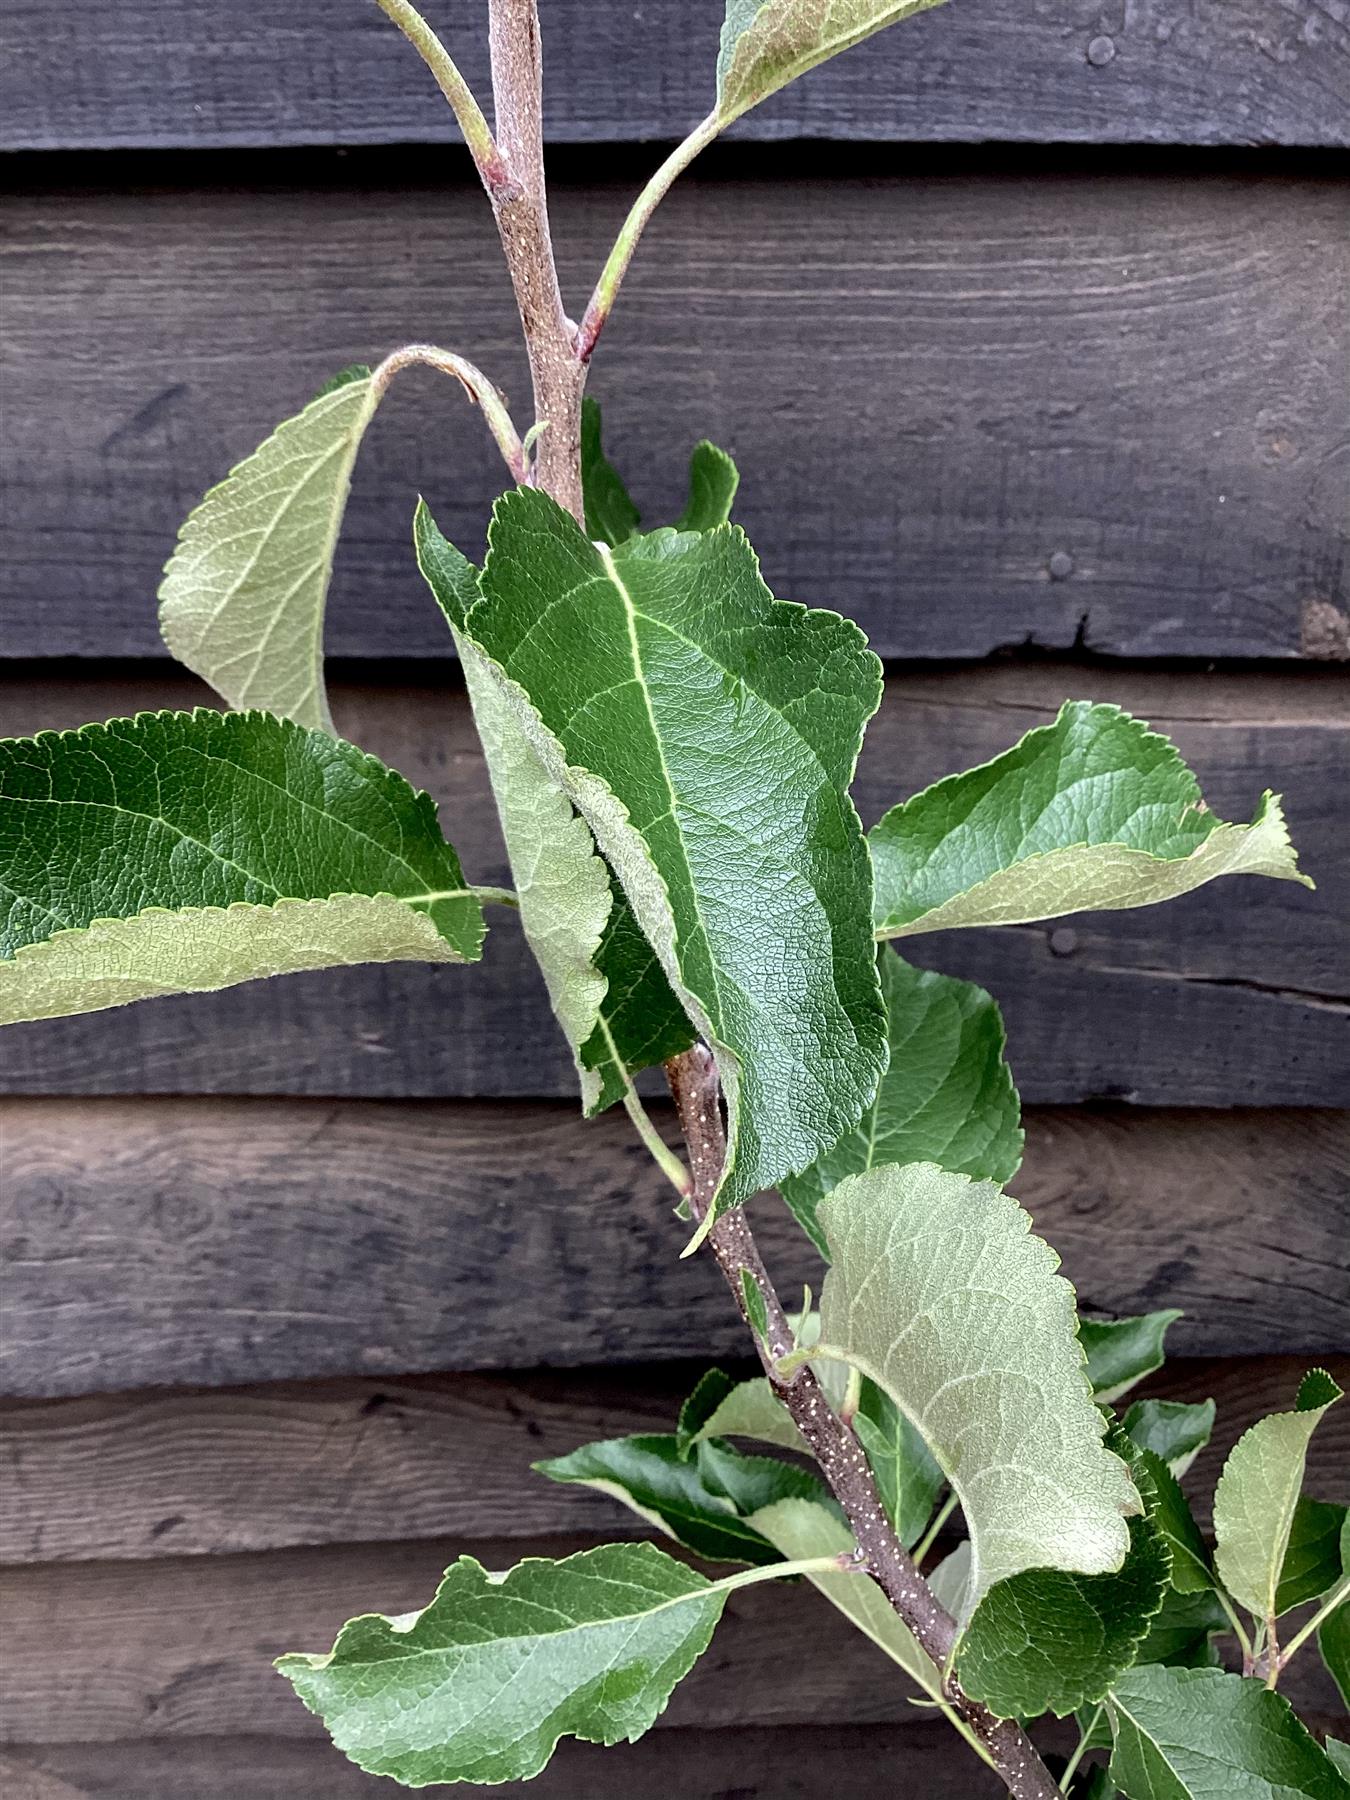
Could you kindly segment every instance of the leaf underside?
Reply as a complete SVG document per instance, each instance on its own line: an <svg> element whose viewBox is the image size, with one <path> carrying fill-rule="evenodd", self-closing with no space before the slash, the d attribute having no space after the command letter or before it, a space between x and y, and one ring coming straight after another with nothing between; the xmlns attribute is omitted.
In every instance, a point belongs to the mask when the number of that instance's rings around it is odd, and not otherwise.
<svg viewBox="0 0 1350 1800"><path fill-rule="evenodd" d="M990 996L975 984L912 967L887 946L879 956L881 987L888 1018L889 1062L875 1099L855 1127L809 1170L780 1184L783 1198L823 1256L828 1252L816 1214L820 1201L845 1178L885 1164L931 1162L956 1172L1005 1183L1017 1172L1023 1147L1019 1099L1004 1057L1005 1036L999 1010Z"/></svg>
<svg viewBox="0 0 1350 1800"><path fill-rule="evenodd" d="M1250 1427L1230 1453L1215 1489L1214 1516L1217 1572L1232 1598L1262 1620L1272 1615L1303 1478L1309 1439L1328 1408L1342 1397L1340 1390L1323 1371L1315 1370L1303 1380L1294 1411L1272 1414Z"/></svg>
<svg viewBox="0 0 1350 1800"><path fill-rule="evenodd" d="M1028 922L1080 911L1134 907L1175 898L1220 875L1250 873L1313 884L1299 873L1277 797L1266 794L1251 825L1222 824L1205 806L1196 780L1171 743L1114 706L1070 701L1053 724L1031 731L1014 748L981 767L948 778L888 812L869 834L876 874L876 934L889 938L942 929Z"/></svg>
<svg viewBox="0 0 1350 1800"><path fill-rule="evenodd" d="M400 776L349 744L262 713L146 713L75 731L0 742L0 1022L56 1016L172 992L206 991L268 974L368 960L475 961L484 931L481 909L437 823L435 805Z"/></svg>
<svg viewBox="0 0 1350 1800"><path fill-rule="evenodd" d="M1073 1290L1056 1272L1058 1257L1030 1231L1029 1215L995 1186L926 1165L881 1168L844 1181L819 1209L832 1256L821 1302L821 1345L879 1384L916 1426L960 1501L971 1539L971 1576L963 1606L967 1619L993 1583L1033 1567L1103 1574L1119 1570L1130 1543L1124 1516L1140 1509L1125 1463L1102 1447L1105 1421L1093 1402L1077 1337Z"/></svg>
<svg viewBox="0 0 1350 1800"><path fill-rule="evenodd" d="M184 523L159 590L161 633L172 654L216 689L231 707L264 709L308 726L333 731L323 677L322 626L334 555L359 443L380 399L369 369L361 366L342 372L299 414L285 422L206 496Z"/></svg>
<svg viewBox="0 0 1350 1800"><path fill-rule="evenodd" d="M277 1664L308 1708L322 1717L337 1747L362 1769L414 1786L467 1781L483 1784L528 1780L542 1770L563 1735L607 1745L638 1738L662 1712L674 1687L706 1648L724 1605L724 1592L649 1544L602 1546L557 1562L529 1558L501 1577L490 1576L473 1558L463 1557L448 1570L432 1603L410 1622L366 1614L344 1626L330 1654L284 1656Z"/></svg>
<svg viewBox="0 0 1350 1800"><path fill-rule="evenodd" d="M717 68L717 119L724 126L792 80L893 23L937 4L941 0L727 0Z"/></svg>

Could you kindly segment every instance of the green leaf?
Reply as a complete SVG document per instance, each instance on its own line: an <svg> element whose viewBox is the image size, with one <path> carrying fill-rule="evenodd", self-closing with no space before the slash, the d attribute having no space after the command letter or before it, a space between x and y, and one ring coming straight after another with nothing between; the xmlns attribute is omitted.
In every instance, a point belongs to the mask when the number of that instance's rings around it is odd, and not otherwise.
<svg viewBox="0 0 1350 1800"><path fill-rule="evenodd" d="M674 1687L707 1647L728 1591L646 1543L599 1547L557 1562L530 1558L498 1578L467 1556L449 1568L430 1606L410 1620L367 1615L348 1622L328 1655L287 1655L276 1663L308 1708L322 1717L336 1745L362 1769L414 1787L465 1781L486 1785L530 1779L543 1768L563 1735L607 1745L640 1737L663 1711Z"/></svg>
<svg viewBox="0 0 1350 1800"><path fill-rule="evenodd" d="M1299 873L1277 797L1265 795L1251 826L1223 824L1205 807L1197 781L1170 742L1111 705L1067 703L1054 724L1031 731L1013 749L981 767L947 778L887 813L869 835L876 874L877 936L886 938L942 929L1035 921L1083 910L1112 910L1169 900L1223 874L1262 874L1314 885Z"/></svg>
<svg viewBox="0 0 1350 1800"><path fill-rule="evenodd" d="M905 1547L912 1548L923 1535L945 1483L945 1476L916 1428L877 1383L864 1378L853 1428L871 1467L887 1515Z"/></svg>
<svg viewBox="0 0 1350 1800"><path fill-rule="evenodd" d="M887 1011L890 1059L875 1100L856 1125L807 1171L780 1183L783 1198L823 1255L828 1253L816 1215L820 1200L848 1176L885 1164L932 1162L953 1171L1002 1183L1011 1179L1020 1163L1023 1143L1018 1096L1004 1058L1005 1034L997 1005L983 989L971 983L914 968L887 947L879 955L881 987Z"/></svg>
<svg viewBox="0 0 1350 1800"><path fill-rule="evenodd" d="M585 1111L590 1116L625 1097L637 1072L687 1048L693 1037L688 1021L595 845L590 829L541 761L503 695L494 668L467 633L465 620L479 597L479 572L441 535L424 503L418 502L413 534L420 568L448 621L462 666L484 752L520 908L522 928L543 975L553 1009L575 1058Z"/></svg>
<svg viewBox="0 0 1350 1800"><path fill-rule="evenodd" d="M557 1483L582 1485L615 1498L677 1542L709 1560L764 1564L778 1559L774 1548L740 1514L789 1495L817 1499L827 1494L818 1478L805 1469L766 1458L737 1458L729 1449L706 1465L685 1460L674 1434L627 1437L586 1445L568 1455L534 1464L535 1469ZM745 1508L737 1503L736 1492L748 1498Z"/></svg>
<svg viewBox="0 0 1350 1800"><path fill-rule="evenodd" d="M1140 1459L1154 1486L1157 1525L1167 1541L1172 1554L1172 1583L1179 1593L1190 1594L1213 1589L1215 1585L1211 1556L1180 1487L1167 1464L1154 1451L1140 1450Z"/></svg>
<svg viewBox="0 0 1350 1800"><path fill-rule="evenodd" d="M1214 1637L1231 1629L1229 1619L1217 1594L1211 1586L1202 1591L1182 1593L1173 1586L1164 1599L1161 1609L1152 1621L1136 1659L1139 1664L1158 1663L1183 1667L1215 1666L1217 1660L1212 1641Z"/></svg>
<svg viewBox="0 0 1350 1800"><path fill-rule="evenodd" d="M1147 1511L1129 1522L1129 1551L1116 1573L1087 1576L1059 1570L1029 1569L992 1586L979 1604L958 1646L957 1668L964 1691L1003 1717L1034 1718L1048 1711L1062 1718L1084 1705L1101 1701L1112 1683L1133 1663L1169 1588L1171 1555L1155 1520L1156 1502L1150 1477L1136 1461L1133 1472ZM1106 1439L1113 1452L1127 1458L1131 1446L1116 1427Z"/></svg>
<svg viewBox="0 0 1350 1800"><path fill-rule="evenodd" d="M745 1437L809 1455L809 1448L783 1404L777 1399L767 1378L757 1378L734 1385L696 1427L690 1439L691 1443L713 1438Z"/></svg>
<svg viewBox="0 0 1350 1800"><path fill-rule="evenodd" d="M923 1164L880 1168L845 1181L820 1206L832 1258L821 1303L821 1351L851 1364L882 1387L915 1425L958 1496L970 1536L972 1561L964 1615L967 1619L992 1585L1027 1568L1059 1568L1097 1575L1120 1569L1130 1542L1124 1517L1141 1506L1125 1465L1101 1444L1106 1421L1093 1403L1077 1338L1073 1290L1056 1272L1059 1258L1031 1232L1029 1215L995 1186Z"/></svg>
<svg viewBox="0 0 1350 1800"><path fill-rule="evenodd" d="M310 727L333 731L323 679L323 620L334 555L359 443L381 397L368 368L358 365L337 375L301 413L286 421L204 498L182 527L159 590L161 632L171 653L215 688L233 708L262 708Z"/></svg>
<svg viewBox="0 0 1350 1800"><path fill-rule="evenodd" d="M1301 1496L1296 1504L1275 1598L1275 1613L1279 1615L1323 1595L1335 1585L1342 1572L1341 1541L1348 1510L1345 1505L1324 1502Z"/></svg>
<svg viewBox="0 0 1350 1800"><path fill-rule="evenodd" d="M675 529L683 531L708 531L729 522L731 510L739 484L739 474L732 457L705 439L696 446L691 456L689 476L689 498Z"/></svg>
<svg viewBox="0 0 1350 1800"><path fill-rule="evenodd" d="M813 1585L931 1696L940 1699L942 1691L940 1672L899 1618L870 1575L841 1571L808 1575ZM751 1515L750 1523L789 1560L845 1554L854 1548L854 1537L839 1517L821 1506L802 1499L784 1499Z"/></svg>
<svg viewBox="0 0 1350 1800"><path fill-rule="evenodd" d="M936 4L940 0L727 0L717 71L716 119L722 127L807 71L893 23Z"/></svg>
<svg viewBox="0 0 1350 1800"><path fill-rule="evenodd" d="M588 537L613 547L621 544L637 532L641 516L622 479L603 451L601 408L589 394L582 399L581 434L581 456L585 526Z"/></svg>
<svg viewBox="0 0 1350 1800"><path fill-rule="evenodd" d="M1350 1745L1328 1736L1325 1741L1325 1752L1339 1772L1350 1778Z"/></svg>
<svg viewBox="0 0 1350 1800"><path fill-rule="evenodd" d="M211 990L265 975L366 961L477 959L484 930L481 906L438 826L434 804L395 773L351 745L262 713L164 712L0 743L0 1023L88 1011L167 993Z"/></svg>
<svg viewBox="0 0 1350 1800"><path fill-rule="evenodd" d="M1323 1662L1335 1681L1345 1704L1350 1709L1350 1604L1344 1601L1324 1618L1318 1633L1318 1645ZM1343 1576L1350 1582L1350 1517L1342 1525L1340 1547Z"/></svg>
<svg viewBox="0 0 1350 1800"><path fill-rule="evenodd" d="M1310 1372L1301 1383L1294 1411L1270 1415L1250 1427L1230 1453L1215 1490L1214 1511L1217 1571L1230 1595L1261 1620L1271 1616L1302 1483L1309 1440L1328 1407L1341 1398L1341 1390L1323 1369Z"/></svg>
<svg viewBox="0 0 1350 1800"><path fill-rule="evenodd" d="M677 1447L682 1458L689 1458L702 1430L739 1385L722 1370L714 1368L705 1372L684 1402L679 1413L676 1432Z"/></svg>
<svg viewBox="0 0 1350 1800"><path fill-rule="evenodd" d="M716 1054L727 1100L729 1145L717 1209L739 1202L811 1162L855 1122L870 1101L886 1059L884 1017L866 925L871 869L848 791L863 727L880 697L880 668L856 628L833 615L774 601L763 586L751 548L734 526L696 535L664 530L610 549L592 544L563 510L536 490L518 490L497 501L479 602L466 621L538 756L588 822L692 1023Z"/></svg>
<svg viewBox="0 0 1350 1800"><path fill-rule="evenodd" d="M1099 1403L1107 1404L1116 1400L1146 1376L1162 1367L1165 1357L1164 1340L1171 1325L1183 1315L1179 1309L1167 1309L1155 1313L1115 1320L1084 1318L1080 1321L1080 1335L1087 1361L1088 1376Z"/></svg>
<svg viewBox="0 0 1350 1800"><path fill-rule="evenodd" d="M766 1305L763 1293L757 1282L747 1270L741 1269L741 1283L746 1313L752 1328L761 1340L767 1339L768 1325Z"/></svg>
<svg viewBox="0 0 1350 1800"><path fill-rule="evenodd" d="M1141 1664L1116 1683L1108 1702L1116 1738L1109 1773L1130 1800L1266 1800L1350 1800L1350 1788L1280 1695L1259 1682L1213 1669L1182 1670Z"/></svg>
<svg viewBox="0 0 1350 1800"><path fill-rule="evenodd" d="M1215 1402L1211 1399L1195 1404L1147 1399L1133 1403L1122 1419L1122 1427L1127 1436L1142 1449L1151 1450L1163 1459L1179 1480L1187 1471L1200 1451L1209 1442L1216 1414Z"/></svg>

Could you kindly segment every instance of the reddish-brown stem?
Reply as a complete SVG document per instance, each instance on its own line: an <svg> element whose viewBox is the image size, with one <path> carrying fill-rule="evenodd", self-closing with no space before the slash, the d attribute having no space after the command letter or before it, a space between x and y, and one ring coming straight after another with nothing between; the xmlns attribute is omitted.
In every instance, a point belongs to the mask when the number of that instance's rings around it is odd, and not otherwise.
<svg viewBox="0 0 1350 1800"><path fill-rule="evenodd" d="M791 1329L742 1209L733 1207L715 1221L709 1233L710 1246L747 1324L744 1281L754 1282L763 1297L768 1328L755 1336L770 1381L809 1446L851 1526L868 1573L921 1646L942 1672L944 1697L984 1748L1009 1793L1019 1800L1057 1800L1059 1790L1024 1730L1013 1721L1001 1720L964 1693L947 1664L956 1641L956 1622L939 1602L890 1526L869 1466L857 1440L830 1405L814 1372L805 1365L784 1381L774 1365L794 1347ZM665 1065L686 1142L694 1184L689 1203L696 1219L703 1220L718 1183L726 1149L715 1060L700 1044Z"/></svg>

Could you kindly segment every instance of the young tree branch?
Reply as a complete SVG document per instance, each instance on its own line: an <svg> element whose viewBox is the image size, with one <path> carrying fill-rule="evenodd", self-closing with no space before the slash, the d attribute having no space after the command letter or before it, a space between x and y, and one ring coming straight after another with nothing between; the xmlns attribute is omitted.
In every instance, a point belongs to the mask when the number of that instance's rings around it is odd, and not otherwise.
<svg viewBox="0 0 1350 1800"><path fill-rule="evenodd" d="M804 1365L787 1382L777 1376L774 1364L793 1349L792 1331L741 1208L724 1213L712 1226L708 1241L743 1316L750 1325L743 1281L753 1282L763 1296L767 1325L764 1335L754 1332L769 1380L807 1442L853 1531L867 1571L908 1629L944 1675L943 1692L950 1706L970 1729L1015 1800L1055 1800L1060 1792L1024 1730L1013 1721L1001 1720L964 1693L948 1666L956 1641L956 1622L939 1602L892 1530L861 1445L832 1409L813 1370ZM694 1187L689 1201L696 1220L704 1218L720 1177L725 1151L718 1078L712 1055L700 1044L665 1065L686 1141Z"/></svg>
<svg viewBox="0 0 1350 1800"><path fill-rule="evenodd" d="M580 404L587 368L577 354L575 327L563 308L550 235L543 159L541 46L536 0L490 0L489 33L497 140L507 179L490 193L524 331L534 391L536 424L542 427L536 450L535 481L580 521L583 516L580 468Z"/></svg>

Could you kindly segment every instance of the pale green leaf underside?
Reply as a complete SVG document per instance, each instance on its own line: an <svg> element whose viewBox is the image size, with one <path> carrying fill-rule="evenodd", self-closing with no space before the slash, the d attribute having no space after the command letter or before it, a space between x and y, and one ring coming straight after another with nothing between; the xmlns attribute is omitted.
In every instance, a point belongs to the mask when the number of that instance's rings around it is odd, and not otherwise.
<svg viewBox="0 0 1350 1800"><path fill-rule="evenodd" d="M717 71L717 118L723 126L799 76L892 23L937 4L940 0L727 0Z"/></svg>
<svg viewBox="0 0 1350 1800"><path fill-rule="evenodd" d="M307 1707L322 1717L336 1745L361 1768L415 1787L469 1781L482 1785L527 1780L542 1770L563 1735L607 1745L640 1737L663 1711L673 1688L706 1648L724 1605L725 1591L649 1544L603 1546L557 1562L529 1558L501 1577L490 1576L473 1558L463 1557L448 1570L433 1602L409 1623L368 1614L345 1625L329 1655L286 1655L277 1663Z"/></svg>
<svg viewBox="0 0 1350 1800"><path fill-rule="evenodd" d="M1117 1681L1107 1702L1115 1736L1110 1774L1129 1800L1350 1800L1350 1785L1316 1744L1282 1695L1266 1689L1260 1681L1212 1669L1173 1669L1154 1664L1135 1667Z"/></svg>
<svg viewBox="0 0 1350 1800"><path fill-rule="evenodd" d="M183 525L159 589L161 633L171 653L216 689L232 707L264 709L307 726L333 731L323 679L323 621L333 559L359 443L381 396L368 369L358 369L326 390L278 428L205 497Z"/></svg>
<svg viewBox="0 0 1350 1800"><path fill-rule="evenodd" d="M1079 911L1135 907L1175 898L1223 874L1257 874L1313 884L1299 872L1277 797L1266 794L1251 825L1224 824L1205 808L1196 780L1171 743L1113 706L1070 702L1052 725L1033 730L1013 749L979 768L948 778L888 812L869 835L876 875L876 935L890 938L943 929L1030 922Z"/></svg>
<svg viewBox="0 0 1350 1800"><path fill-rule="evenodd" d="M847 1176L890 1163L931 1162L956 1172L1006 1183L1020 1164L1023 1143L1018 1096L1004 1056L1005 1036L997 1005L983 989L971 983L912 967L887 947L879 956L882 992L887 1011L890 1058L875 1099L856 1126L807 1172L781 1182L782 1197L823 1255L828 1253L816 1215L820 1200Z"/></svg>
<svg viewBox="0 0 1350 1800"><path fill-rule="evenodd" d="M774 601L760 581L753 552L734 526L699 534L661 531L609 549L591 544L568 515L536 490L516 490L496 503L481 601L468 616L469 633L502 672L502 686L537 754L590 826L690 1019L717 1056L728 1104L729 1146L719 1205L741 1201L812 1161L852 1125L872 1096L885 1060L884 1017L862 908L869 906L870 868L848 790L865 721L880 697L879 667L857 630L837 616Z"/></svg>
<svg viewBox="0 0 1350 1800"><path fill-rule="evenodd" d="M506 696L501 673L466 631L467 612L479 597L479 573L439 531L424 503L419 502L413 531L419 565L450 626L463 671L487 765L527 942L541 969L554 1011L574 1056L585 1110L589 1115L616 1102L632 1089L632 1074L687 1047L692 1035L651 951L632 922L622 895L614 895L609 869L597 851L591 831L541 759Z"/></svg>
<svg viewBox="0 0 1350 1800"><path fill-rule="evenodd" d="M847 1180L822 1203L820 1214L832 1256L821 1302L821 1345L875 1380L917 1427L960 1501L973 1546L965 1618L994 1583L1027 1568L1057 1568L1093 1574L1118 1570L1129 1545L1125 1515L1140 1510L1128 1470L1101 1442L1106 1423L1092 1400L1077 1336L1073 1289L1056 1273L1059 1258L1031 1232L1029 1215L995 1186L923 1164L878 1169Z"/></svg>
<svg viewBox="0 0 1350 1800"><path fill-rule="evenodd" d="M941 1673L897 1615L875 1582L867 1574L839 1571L808 1575L813 1585L926 1692L935 1698L941 1697ZM824 1507L805 1499L784 1499L752 1514L748 1522L789 1561L843 1554L854 1550L854 1537L848 1528Z"/></svg>
<svg viewBox="0 0 1350 1800"><path fill-rule="evenodd" d="M398 775L351 745L265 714L148 713L70 732L0 742L0 1020L8 1022L84 1011L174 991L206 991L265 975L372 960L476 960L483 935L482 910L437 822L435 806Z"/></svg>
<svg viewBox="0 0 1350 1800"><path fill-rule="evenodd" d="M1217 1572L1232 1597L1260 1619L1272 1614L1305 1468L1307 1448L1312 1434L1328 1408L1341 1394L1325 1376L1326 1388L1315 1387L1310 1376L1300 1391L1300 1404L1295 1410L1267 1416L1248 1429L1230 1453L1215 1489L1214 1512ZM1303 1405L1305 1393L1316 1403Z"/></svg>

